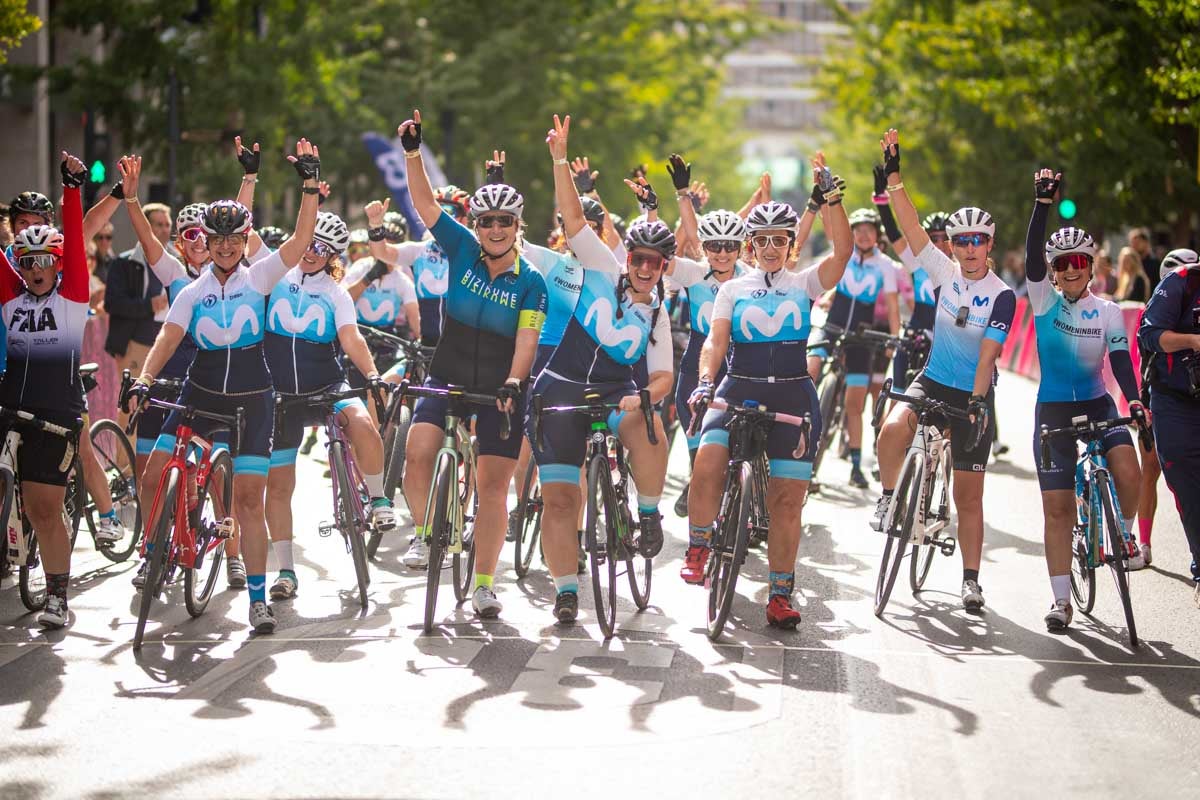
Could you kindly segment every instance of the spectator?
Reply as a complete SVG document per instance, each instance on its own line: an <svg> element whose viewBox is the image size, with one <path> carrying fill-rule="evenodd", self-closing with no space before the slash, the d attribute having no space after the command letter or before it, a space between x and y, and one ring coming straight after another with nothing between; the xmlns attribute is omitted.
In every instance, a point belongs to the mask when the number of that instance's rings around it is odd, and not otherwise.
<svg viewBox="0 0 1200 800"><path fill-rule="evenodd" d="M1116 288L1116 278L1110 257L1106 250L1101 250L1097 255L1094 263L1093 278L1089 288L1092 293L1106 299L1111 299Z"/></svg>
<svg viewBox="0 0 1200 800"><path fill-rule="evenodd" d="M1000 276L1009 287L1013 289L1014 293L1018 298L1027 296L1026 277L1025 272L1024 255L1021 251L1009 250L1004 255Z"/></svg>
<svg viewBox="0 0 1200 800"><path fill-rule="evenodd" d="M1113 299L1120 301L1130 301L1143 304L1148 301L1153 286L1150 279L1144 271L1141 259L1135 250L1130 247L1123 247L1118 256L1117 284Z"/></svg>
<svg viewBox="0 0 1200 800"><path fill-rule="evenodd" d="M0 250L7 249L11 244L13 240L13 235L10 227L8 218L9 214L9 206L0 202Z"/></svg>
<svg viewBox="0 0 1200 800"><path fill-rule="evenodd" d="M1161 259L1155 256L1152 249L1149 232L1146 228L1134 228L1128 235L1129 246L1136 252L1141 260L1143 271L1147 278L1153 285L1157 283L1155 279L1159 273L1159 266Z"/></svg>
<svg viewBox="0 0 1200 800"><path fill-rule="evenodd" d="M113 248L113 233L114 229L112 223L107 223L94 235L93 240L96 252L96 266L92 273L103 282L107 284L107 277L110 266L116 257Z"/></svg>

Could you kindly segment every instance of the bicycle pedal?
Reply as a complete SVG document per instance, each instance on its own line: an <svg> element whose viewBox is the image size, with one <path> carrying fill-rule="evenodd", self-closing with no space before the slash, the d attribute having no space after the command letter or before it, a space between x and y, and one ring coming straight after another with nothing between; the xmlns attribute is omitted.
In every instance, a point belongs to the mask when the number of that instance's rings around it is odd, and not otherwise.
<svg viewBox="0 0 1200 800"><path fill-rule="evenodd" d="M954 555L956 550L957 542L955 538L948 538L944 539L935 539L934 544L940 548L943 554L948 557Z"/></svg>
<svg viewBox="0 0 1200 800"><path fill-rule="evenodd" d="M235 529L235 523L232 517L227 516L215 524L215 535L222 539L229 539L234 535Z"/></svg>
<svg viewBox="0 0 1200 800"><path fill-rule="evenodd" d="M318 533L320 537L329 538L336 530L336 526L331 522L321 522L318 527Z"/></svg>

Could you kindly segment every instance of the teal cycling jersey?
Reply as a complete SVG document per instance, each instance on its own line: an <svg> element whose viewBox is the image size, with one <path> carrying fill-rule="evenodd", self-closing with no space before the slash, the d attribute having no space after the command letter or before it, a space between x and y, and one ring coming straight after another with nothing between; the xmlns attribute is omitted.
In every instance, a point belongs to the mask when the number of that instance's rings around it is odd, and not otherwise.
<svg viewBox="0 0 1200 800"><path fill-rule="evenodd" d="M700 351L711 328L711 317L717 294L724 282L717 277L706 261L698 262L678 255L674 260L671 274L667 279L668 284L678 286L681 294L686 297L690 326L689 340L681 359L679 370L683 373L692 374L698 372ZM737 260L728 281L747 273L752 268Z"/></svg>
<svg viewBox="0 0 1200 800"><path fill-rule="evenodd" d="M1034 314L1039 361L1042 366L1038 398L1039 402L1053 402L1095 399L1108 393L1104 382L1103 362L1107 354L1129 350L1128 336L1120 308L1114 303L1089 294L1072 303L1044 279L1027 282L1030 303Z"/></svg>
<svg viewBox="0 0 1200 800"><path fill-rule="evenodd" d="M408 277L412 280L421 316L421 338L434 342L441 333L443 325L443 305L449 283L449 262L445 252L436 239L401 243L395 248L398 255L397 265L408 271Z"/></svg>
<svg viewBox="0 0 1200 800"><path fill-rule="evenodd" d="M562 253L543 247L526 244L523 252L529 261L542 275L545 281L548 300L546 316L538 341L538 347L555 347L560 343L578 303L583 283L584 268L571 253Z"/></svg>
<svg viewBox="0 0 1200 800"><path fill-rule="evenodd" d="M375 328L390 328L406 319L404 308L408 304L418 302L413 281L399 268L393 268L382 277L372 281L366 286L354 304L358 322ZM375 258L367 257L354 262L347 271L340 285L348 290L362 280L375 264Z"/></svg>
<svg viewBox="0 0 1200 800"><path fill-rule="evenodd" d="M924 269L916 265L916 260L911 249L906 247L900 254L903 265L909 272L913 287L913 308L911 316L907 324L910 328L927 331L932 331L935 325L939 290Z"/></svg>
<svg viewBox="0 0 1200 800"><path fill-rule="evenodd" d="M338 357L336 342L339 330L356 325L355 307L349 293L323 270L309 275L298 266L291 269L273 289L268 300L266 323L265 352L275 389L288 394L304 394L344 380L345 376Z"/></svg>
<svg viewBox="0 0 1200 800"><path fill-rule="evenodd" d="M826 322L850 331L860 323L871 324L874 319L875 305L880 295L897 294L896 275L897 264L876 249L864 258L857 250L848 262L843 278L837 284Z"/></svg>

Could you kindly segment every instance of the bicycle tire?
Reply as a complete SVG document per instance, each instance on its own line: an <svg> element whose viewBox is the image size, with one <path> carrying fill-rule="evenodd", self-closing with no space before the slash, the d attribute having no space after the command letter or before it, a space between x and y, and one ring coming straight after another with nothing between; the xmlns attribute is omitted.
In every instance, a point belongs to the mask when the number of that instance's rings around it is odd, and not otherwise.
<svg viewBox="0 0 1200 800"><path fill-rule="evenodd" d="M822 428L813 460L812 480L815 480L824 456L830 445L839 426L836 417L837 398L841 389L842 379L836 371L829 371L822 380L818 392L818 406L821 414Z"/></svg>
<svg viewBox="0 0 1200 800"><path fill-rule="evenodd" d="M38 550L38 544L36 535L28 535L28 553L25 564L20 565L18 578L20 599L27 610L36 611L43 609L46 600L47 586L45 571ZM27 535L28 522L23 519L23 525L27 529L22 531L22 535Z"/></svg>
<svg viewBox="0 0 1200 800"><path fill-rule="evenodd" d="M1140 644L1136 627L1128 578L1128 561L1120 526L1122 522L1115 510L1116 506L1112 497L1113 487L1108 476L1100 475L1097 480L1095 489L1100 492L1100 496L1109 549L1108 565L1114 577L1127 626L1131 649L1137 649Z"/></svg>
<svg viewBox="0 0 1200 800"><path fill-rule="evenodd" d="M87 501L86 489L83 484L80 467L77 463L72 470L66 489L64 504L69 522L68 527L70 531L70 547L73 552L77 542L77 538L81 522L84 518L84 507Z"/></svg>
<svg viewBox="0 0 1200 800"><path fill-rule="evenodd" d="M919 502L919 482L917 464L918 458L906 459L892 502L904 502L901 528L887 531L876 584L874 610L876 616L881 617L890 598L905 552Z"/></svg>
<svg viewBox="0 0 1200 800"><path fill-rule="evenodd" d="M449 506L455 478L454 461L449 455L445 455L436 462L435 477L427 503L426 517L429 533L429 559L427 570L426 591L423 628L425 633L432 633L442 569L442 562L449 536Z"/></svg>
<svg viewBox="0 0 1200 800"><path fill-rule="evenodd" d="M139 600L139 609L133 643L133 650L140 650L152 600L157 596L165 580L169 555L173 542L176 507L176 498L179 488L181 473L177 467L171 467L168 472L164 500L150 539L147 543L147 548L152 548L149 555L145 583L142 588Z"/></svg>
<svg viewBox="0 0 1200 800"><path fill-rule="evenodd" d="M543 508L540 483L537 478L536 464L531 456L525 473L517 509L518 516L514 541L513 565L518 578L524 578L528 574L539 537Z"/></svg>
<svg viewBox="0 0 1200 800"><path fill-rule="evenodd" d="M127 529L127 536L125 540L96 548L107 558L116 564L126 561L134 551L141 537L143 522L141 504L137 489L136 463L134 449L127 436L120 426L110 419L101 419L92 425L89 434L96 457L105 473L114 509ZM97 524L95 504L86 504L88 527L94 536ZM132 525L126 524L132 517ZM127 476L124 469L130 469Z"/></svg>
<svg viewBox="0 0 1200 800"><path fill-rule="evenodd" d="M1090 614L1094 606L1096 596L1095 575L1095 569L1088 563L1087 544L1085 540L1086 528L1081 532L1077 528L1072 535L1072 566L1070 574L1072 594L1081 612L1085 614Z"/></svg>
<svg viewBox="0 0 1200 800"><path fill-rule="evenodd" d="M343 450L343 442L335 441L329 446L329 460L337 489L338 506L335 510L338 528L349 547L354 568L360 604L363 609L367 608L368 602L369 571L364 528L359 525L352 504L359 495L359 487L352 483Z"/></svg>
<svg viewBox="0 0 1200 800"><path fill-rule="evenodd" d="M9 562L7 548L7 524L14 500L15 482L13 474L6 470L0 470L0 527L5 528L5 541L2 552L0 552L0 579L8 577L12 572L12 566Z"/></svg>
<svg viewBox="0 0 1200 800"><path fill-rule="evenodd" d="M634 547L624 546L625 567L633 600L638 611L644 611L649 605L653 573L653 559L644 557ZM616 503L623 514L626 524L626 529L630 534L640 524L635 522L629 508L628 498L623 498ZM627 541L631 542L634 537L630 536Z"/></svg>
<svg viewBox="0 0 1200 800"><path fill-rule="evenodd" d="M463 536L463 551L452 555L452 572L456 601L461 604L470 596L475 560L474 537L473 526L464 527ZM477 517L477 507L476 507L473 515ZM477 497L474 504L477 506Z"/></svg>
<svg viewBox="0 0 1200 800"><path fill-rule="evenodd" d="M723 502L724 515L715 529L706 577L708 589L707 618L707 635L713 642L721 637L731 612L741 566L747 554L754 509L755 480L751 463L743 460L737 478L731 474L727 480L725 491L729 503Z"/></svg>
<svg viewBox="0 0 1200 800"><path fill-rule="evenodd" d="M396 413L394 422L390 427L385 440L387 458L385 462L384 488L385 496L394 501L394 495L398 489L403 496L403 474L406 456L406 441L412 418L411 409L403 403Z"/></svg>
<svg viewBox="0 0 1200 800"><path fill-rule="evenodd" d="M613 519L615 512L615 500L610 482L611 478L607 454L594 455L588 465L587 504L585 529L596 616L605 640L610 639L615 633L616 604L616 589L617 535ZM601 542L601 524L604 529Z"/></svg>
<svg viewBox="0 0 1200 800"><path fill-rule="evenodd" d="M208 558L207 566L202 560L200 569L191 565L183 567L185 604L189 614L194 618L204 613L215 590L224 556L224 539L213 545L216 535L216 524L230 514L230 510L222 505L232 501L232 459L227 451L221 450L212 458L212 464L206 484L198 490L197 513L196 549L202 559ZM210 500L212 504L211 514L206 520L205 509ZM219 500L210 489L214 486L220 486L220 491L215 493L225 500Z"/></svg>
<svg viewBox="0 0 1200 800"><path fill-rule="evenodd" d="M912 544L909 577L911 591L915 594L921 591L928 576L935 553L938 549L931 543ZM924 516L926 526L934 514L933 507L936 498L940 508L942 499L941 495L946 495L945 499L948 504L948 482L945 475L945 454L943 450L942 460L933 468L929 491L926 495L924 505Z"/></svg>

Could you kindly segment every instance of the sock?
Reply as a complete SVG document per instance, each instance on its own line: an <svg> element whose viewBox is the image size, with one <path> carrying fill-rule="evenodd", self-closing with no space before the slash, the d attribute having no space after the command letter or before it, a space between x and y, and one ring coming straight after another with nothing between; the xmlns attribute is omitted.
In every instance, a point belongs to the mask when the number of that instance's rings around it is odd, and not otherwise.
<svg viewBox="0 0 1200 800"><path fill-rule="evenodd" d="M1151 538L1153 519L1138 518L1139 540L1141 544L1149 545L1151 542Z"/></svg>
<svg viewBox="0 0 1200 800"><path fill-rule="evenodd" d="M383 484L383 472L375 474L363 474L363 480L369 494L373 498L382 497L384 493Z"/></svg>
<svg viewBox="0 0 1200 800"><path fill-rule="evenodd" d="M484 587L489 589L493 589L494 577L495 576L476 573L475 578L475 588Z"/></svg>
<svg viewBox="0 0 1200 800"><path fill-rule="evenodd" d="M272 548L276 557L280 571L288 571L294 574L295 572L293 552L291 539L272 542Z"/></svg>
<svg viewBox="0 0 1200 800"><path fill-rule="evenodd" d="M888 489L884 488L886 489L882 489L882 495L885 497L892 497L894 493L894 489Z"/></svg>
<svg viewBox="0 0 1200 800"><path fill-rule="evenodd" d="M1136 514L1131 517L1124 518L1123 522L1124 521L1126 532L1132 536L1135 529L1135 524Z"/></svg>
<svg viewBox="0 0 1200 800"><path fill-rule="evenodd" d="M963 582L970 580L978 582L979 574L979 570L975 569L963 569Z"/></svg>
<svg viewBox="0 0 1200 800"><path fill-rule="evenodd" d="M55 595L66 601L69 582L69 572L57 574L45 572L47 593Z"/></svg>
<svg viewBox="0 0 1200 800"><path fill-rule="evenodd" d="M580 546L584 546L583 545L585 534L584 530L580 529L577 532L578 542Z"/></svg>
<svg viewBox="0 0 1200 800"><path fill-rule="evenodd" d="M657 496L653 496L643 495L639 493L637 496L637 500L639 512L643 514L652 514L657 512L661 495Z"/></svg>
<svg viewBox="0 0 1200 800"><path fill-rule="evenodd" d="M249 596L250 603L259 602L266 602L266 583L264 574L253 574L247 576L247 585Z"/></svg>
<svg viewBox="0 0 1200 800"><path fill-rule="evenodd" d="M109 512L99 514L99 517L103 519L116 519L116 513L115 508L110 508Z"/></svg>
<svg viewBox="0 0 1200 800"><path fill-rule="evenodd" d="M414 537L425 540L429 540L429 526L427 525L414 525Z"/></svg>
<svg viewBox="0 0 1200 800"><path fill-rule="evenodd" d="M862 450L860 446L857 448L850 448L849 453L853 470L861 470L861 464Z"/></svg>
<svg viewBox="0 0 1200 800"><path fill-rule="evenodd" d="M566 575L553 578L557 594L561 594L565 592L570 592L578 594L578 581L576 575Z"/></svg>
<svg viewBox="0 0 1200 800"><path fill-rule="evenodd" d="M1050 576L1050 580L1055 601L1066 600L1070 600L1071 590L1071 578L1068 573L1063 575L1054 575Z"/></svg>
<svg viewBox="0 0 1200 800"><path fill-rule="evenodd" d="M780 595L786 597L790 597L794 587L794 572L780 572L770 571L769 576L770 596Z"/></svg>
<svg viewBox="0 0 1200 800"><path fill-rule="evenodd" d="M689 546L702 546L706 547L710 546L713 529L712 525L696 526L698 525L690 525Z"/></svg>

